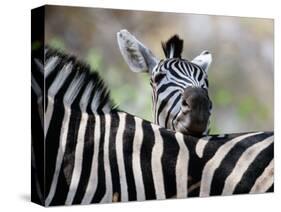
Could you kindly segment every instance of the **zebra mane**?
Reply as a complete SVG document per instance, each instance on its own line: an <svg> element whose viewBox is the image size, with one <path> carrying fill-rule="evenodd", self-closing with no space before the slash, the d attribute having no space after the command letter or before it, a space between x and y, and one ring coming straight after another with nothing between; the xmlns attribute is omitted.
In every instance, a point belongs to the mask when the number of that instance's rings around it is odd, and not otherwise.
<svg viewBox="0 0 281 212"><path fill-rule="evenodd" d="M183 49L183 40L178 37L180 36L177 35L173 35L168 41L164 42L162 42L162 46L164 53L167 59L168 58L181 58L181 54Z"/></svg>
<svg viewBox="0 0 281 212"><path fill-rule="evenodd" d="M45 56L44 75L46 82L46 96L54 98L54 105L62 104L69 107L75 111L84 112L91 114L95 113L99 114L108 113L117 110L117 108L111 99L109 90L102 79L97 72L92 70L89 65L76 58L75 56L66 54L58 50L45 46ZM48 83L50 84L48 88Z"/></svg>

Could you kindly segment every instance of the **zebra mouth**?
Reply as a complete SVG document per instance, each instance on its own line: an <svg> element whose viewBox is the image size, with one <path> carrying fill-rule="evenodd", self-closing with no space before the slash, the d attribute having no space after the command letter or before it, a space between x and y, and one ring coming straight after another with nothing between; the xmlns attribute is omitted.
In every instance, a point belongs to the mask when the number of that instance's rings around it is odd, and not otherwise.
<svg viewBox="0 0 281 212"><path fill-rule="evenodd" d="M181 122L177 122L175 126L175 131L177 131L187 135L190 135L198 137L203 136L201 135L205 132L198 131L194 131L190 130L190 127L188 127L184 126Z"/></svg>
<svg viewBox="0 0 281 212"><path fill-rule="evenodd" d="M188 128L183 125L182 123L177 121L175 125L175 130L185 134L191 134Z"/></svg>

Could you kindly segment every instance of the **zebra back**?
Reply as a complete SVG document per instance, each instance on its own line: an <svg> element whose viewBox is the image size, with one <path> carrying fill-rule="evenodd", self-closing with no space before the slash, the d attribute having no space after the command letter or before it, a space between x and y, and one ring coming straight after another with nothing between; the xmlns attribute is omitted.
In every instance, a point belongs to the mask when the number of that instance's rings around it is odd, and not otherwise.
<svg viewBox="0 0 281 212"><path fill-rule="evenodd" d="M32 177L33 181L32 192L37 195L43 205L82 204L106 202L177 198L192 196L226 195L240 193L260 193L273 190L273 132L261 132L208 136L199 138L186 135L163 128L129 114L120 111L112 107L106 114L102 105L112 105L110 101L101 102L105 99L109 100L109 96L95 94L101 94L107 89L103 86L95 86L91 89L87 88L90 82L102 84L97 74L93 81L82 82L86 77L80 69L69 69L70 65L78 68L79 61L65 55L64 65L53 65L53 70L48 72L50 65L55 62L58 54L46 56L48 62L42 65L39 60L33 60L33 67L38 68L32 72L32 111ZM39 85L38 75L44 77L46 70L49 74L46 79L46 89ZM50 96L46 98L41 96L45 93ZM93 89L103 87L102 91ZM39 108L45 105L44 110ZM47 128L45 123L49 123Z"/></svg>

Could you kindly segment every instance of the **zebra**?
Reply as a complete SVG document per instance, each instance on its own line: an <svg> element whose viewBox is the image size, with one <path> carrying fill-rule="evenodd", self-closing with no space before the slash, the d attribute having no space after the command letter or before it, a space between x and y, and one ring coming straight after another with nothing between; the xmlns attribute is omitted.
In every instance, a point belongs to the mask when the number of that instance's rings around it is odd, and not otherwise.
<svg viewBox="0 0 281 212"><path fill-rule="evenodd" d="M208 130L209 120L211 114L212 104L208 94L208 70L212 60L211 54L205 50L191 61L181 58L181 54L183 49L183 40L177 35L172 36L168 41L162 43L162 47L164 51L166 59L158 60L149 49L139 41L127 30L123 29L117 33L117 39L121 53L132 71L137 72L147 72L150 76L150 82L153 92L152 98L153 106L153 122L160 126L187 134L196 135L207 134Z"/></svg>
<svg viewBox="0 0 281 212"><path fill-rule="evenodd" d="M273 132L259 132L236 134L204 136L200 138L173 131L126 113L115 106L103 81L96 72L90 72L90 67L75 58L47 47L42 58L32 58L32 76L31 80L32 106L32 200L45 206L135 201L172 198L182 198L198 196L225 195L247 193L260 193L273 191Z"/></svg>

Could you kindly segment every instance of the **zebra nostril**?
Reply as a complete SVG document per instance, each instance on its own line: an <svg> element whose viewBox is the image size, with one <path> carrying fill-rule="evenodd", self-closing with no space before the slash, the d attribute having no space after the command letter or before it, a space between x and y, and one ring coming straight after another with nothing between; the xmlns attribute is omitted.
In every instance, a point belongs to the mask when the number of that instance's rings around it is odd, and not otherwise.
<svg viewBox="0 0 281 212"><path fill-rule="evenodd" d="M187 101L183 100L185 101L182 101L182 106L183 106L185 111L190 111L191 109L190 105Z"/></svg>
<svg viewBox="0 0 281 212"><path fill-rule="evenodd" d="M182 105L184 106L188 106L188 103L186 101L182 101Z"/></svg>

